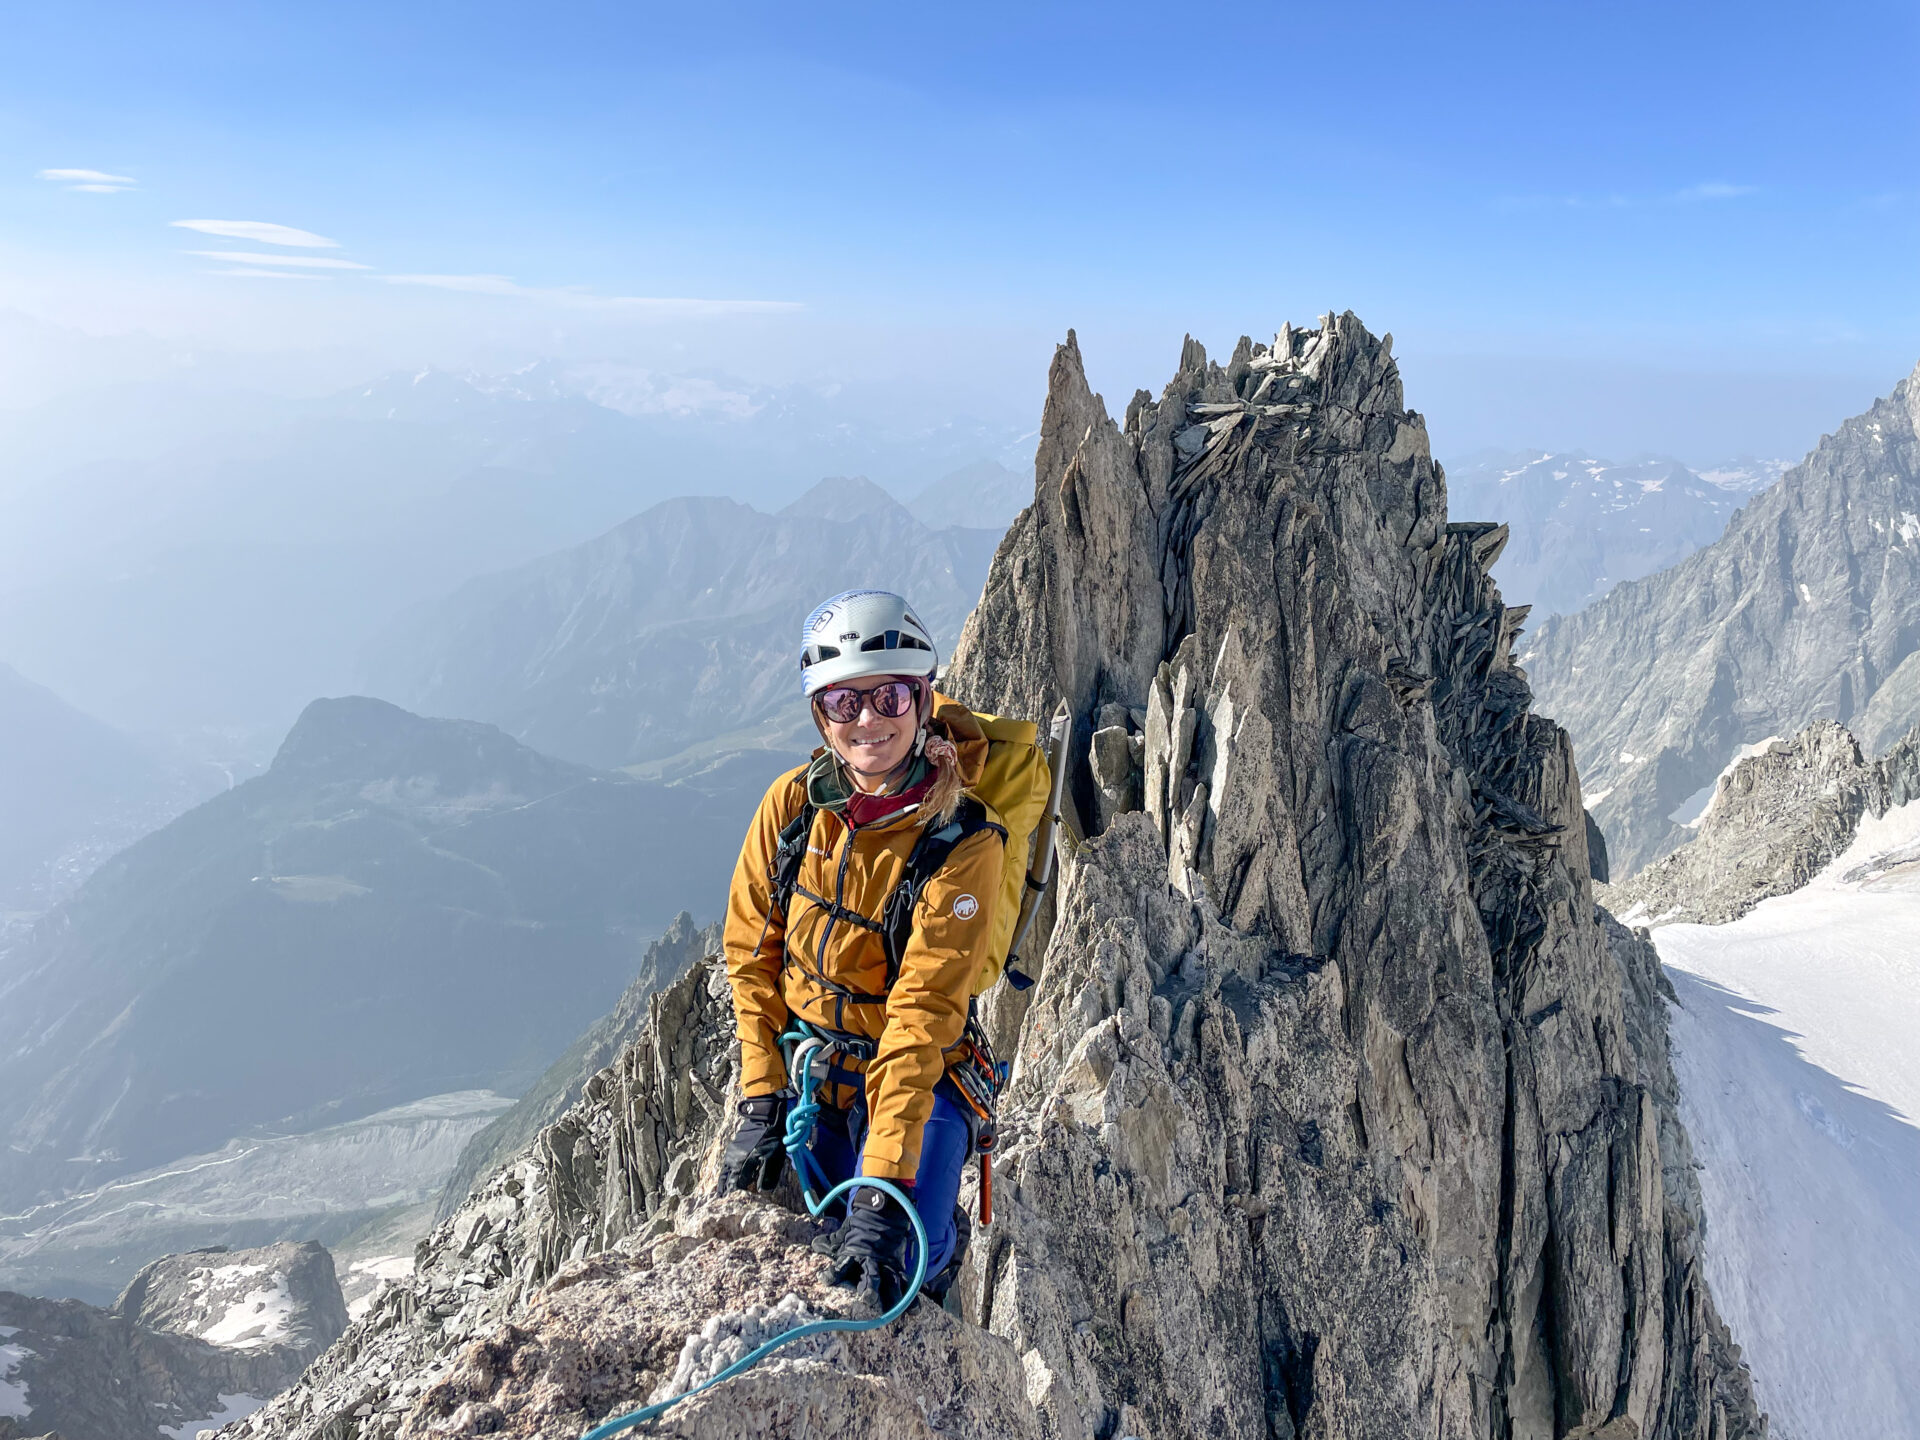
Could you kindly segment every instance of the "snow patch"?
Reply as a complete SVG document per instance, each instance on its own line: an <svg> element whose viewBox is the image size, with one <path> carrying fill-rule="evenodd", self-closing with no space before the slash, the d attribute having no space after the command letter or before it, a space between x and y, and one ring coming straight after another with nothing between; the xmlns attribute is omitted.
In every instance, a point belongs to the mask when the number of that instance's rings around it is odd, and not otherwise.
<svg viewBox="0 0 1920 1440"><path fill-rule="evenodd" d="M244 1394L228 1395L218 1395L219 1410L213 1415L201 1420L188 1422L175 1426L161 1426L159 1431L175 1440L196 1440L199 1435L211 1434L226 1425L250 1415L266 1404L265 1399Z"/></svg>
<svg viewBox="0 0 1920 1440"><path fill-rule="evenodd" d="M1800 582L1798 586L1799 592L1804 603L1812 604L1812 597L1809 588L1804 582Z"/></svg>
<svg viewBox="0 0 1920 1440"><path fill-rule="evenodd" d="M35 1353L21 1345L0 1345L0 1417L26 1420L31 1410L26 1383L12 1379L24 1361ZM7 1329L3 1333L8 1336L19 1332L14 1329Z"/></svg>
<svg viewBox="0 0 1920 1440"><path fill-rule="evenodd" d="M1627 750L1622 750L1619 754L1619 763L1628 764L1632 764L1639 763L1639 757Z"/></svg>
<svg viewBox="0 0 1920 1440"><path fill-rule="evenodd" d="M1920 544L1920 516L1911 511L1902 511L1897 527L1900 538L1909 543Z"/></svg>
<svg viewBox="0 0 1920 1440"><path fill-rule="evenodd" d="M1713 780L1685 800L1669 814L1669 819L1690 829L1697 829L1713 809L1718 796L1720 785L1741 761L1766 752L1782 738L1776 735L1740 747Z"/></svg>
<svg viewBox="0 0 1920 1440"><path fill-rule="evenodd" d="M295 1310L287 1276L275 1272L270 1288L252 1291L230 1306L223 1318L200 1331L200 1337L210 1343L240 1349L260 1348L283 1339L290 1331ZM214 1272L217 1277L225 1273L248 1273L264 1270L264 1266L228 1266Z"/></svg>
<svg viewBox="0 0 1920 1440"><path fill-rule="evenodd" d="M1590 810L1602 803L1611 794L1614 787L1607 787L1583 797L1584 808Z"/></svg>

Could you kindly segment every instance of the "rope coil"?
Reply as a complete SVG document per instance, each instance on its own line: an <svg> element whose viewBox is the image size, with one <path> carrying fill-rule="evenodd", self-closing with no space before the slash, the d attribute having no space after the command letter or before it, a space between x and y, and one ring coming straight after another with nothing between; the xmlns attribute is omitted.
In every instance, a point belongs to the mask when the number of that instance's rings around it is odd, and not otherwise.
<svg viewBox="0 0 1920 1440"><path fill-rule="evenodd" d="M802 1030L780 1036L783 1051L793 1041L788 1073L799 1094L789 1110L782 1142L799 1178L808 1213L817 1218L840 1196L862 1186L880 1189L902 1206L911 1222L917 1247L914 1274L898 1303L878 1317L862 1320L836 1318L811 1321L768 1340L712 1377L677 1396L609 1420L586 1432L581 1440L603 1440L661 1416L674 1405L740 1375L784 1345L819 1333L871 1331L892 1324L915 1301L926 1278L929 1239L914 1203L898 1186L884 1179L855 1176L817 1194L825 1179L808 1145L822 1105L814 1095L817 1084L812 1063L815 1053L828 1048L829 1042Z"/></svg>

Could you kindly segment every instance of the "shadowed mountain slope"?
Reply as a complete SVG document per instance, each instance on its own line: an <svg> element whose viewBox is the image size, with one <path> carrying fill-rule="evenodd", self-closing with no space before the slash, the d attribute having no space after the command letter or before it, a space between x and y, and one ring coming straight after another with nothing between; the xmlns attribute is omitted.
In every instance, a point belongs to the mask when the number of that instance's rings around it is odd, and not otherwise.
<svg viewBox="0 0 1920 1440"><path fill-rule="evenodd" d="M180 785L158 758L129 736L77 710L50 691L25 679L10 666L0 663L0 910L37 910L72 886L72 877L96 864L102 853L124 844L171 816Z"/></svg>
<svg viewBox="0 0 1920 1440"><path fill-rule="evenodd" d="M946 654L978 592L998 531L928 528L877 486L860 479L825 480L775 516L720 497L685 497L660 504L592 541L502 574L473 581L384 640L368 656L370 686L417 709L478 717L549 753L608 767L664 759L699 746L805 753L815 743L798 696L796 638L801 618L828 595L865 584L895 590L912 598Z"/></svg>
<svg viewBox="0 0 1920 1440"><path fill-rule="evenodd" d="M291 731L268 773L206 803L114 858L0 962L0 1204L49 1198L187 1154L209 1151L252 1127L312 1128L429 1095L474 1088L517 1093L621 993L646 944L689 901L717 911L740 823L695 791L603 774L537 754L484 724L422 719L378 700L317 700Z"/></svg>
<svg viewBox="0 0 1920 1440"><path fill-rule="evenodd" d="M1863 414L1851 419L1731 520L1723 539L1657 575L1623 584L1579 614L1546 620L1522 655L1542 707L1572 733L1590 806L1605 833L1615 878L1623 878L1687 840L1686 811L1746 743L1794 733L1815 719L1870 720L1869 748L1890 744L1920 717L1920 370Z"/></svg>

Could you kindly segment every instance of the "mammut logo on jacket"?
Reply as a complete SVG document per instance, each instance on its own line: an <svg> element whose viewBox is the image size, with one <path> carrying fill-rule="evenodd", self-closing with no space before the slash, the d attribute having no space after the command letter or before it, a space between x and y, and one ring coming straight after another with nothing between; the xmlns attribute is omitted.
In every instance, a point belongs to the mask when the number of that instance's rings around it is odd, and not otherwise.
<svg viewBox="0 0 1920 1440"><path fill-rule="evenodd" d="M968 894L960 894L953 902L953 912L958 919L965 920L971 919L978 912L978 902L975 896Z"/></svg>

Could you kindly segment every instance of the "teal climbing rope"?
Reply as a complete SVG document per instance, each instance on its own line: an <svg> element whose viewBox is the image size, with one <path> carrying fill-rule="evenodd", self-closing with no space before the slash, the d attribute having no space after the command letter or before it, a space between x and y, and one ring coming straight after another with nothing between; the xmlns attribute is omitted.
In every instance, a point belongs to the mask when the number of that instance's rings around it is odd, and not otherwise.
<svg viewBox="0 0 1920 1440"><path fill-rule="evenodd" d="M581 1440L603 1440L656 1418L678 1403L743 1373L784 1345L824 1332L858 1332L883 1328L898 1319L914 1301L927 1274L928 1238L913 1201L898 1186L879 1178L853 1177L819 1193L825 1179L808 1144L821 1106L815 1095L814 1055L829 1043L804 1028L781 1036L782 1049L789 1054L789 1074L796 1077L797 1100L790 1106L782 1142L795 1168L809 1213L818 1218L839 1196L861 1186L881 1189L903 1207L912 1225L916 1243L915 1271L899 1302L879 1316L869 1319L828 1319L812 1321L770 1339L701 1384L677 1396L609 1420L587 1432Z"/></svg>

